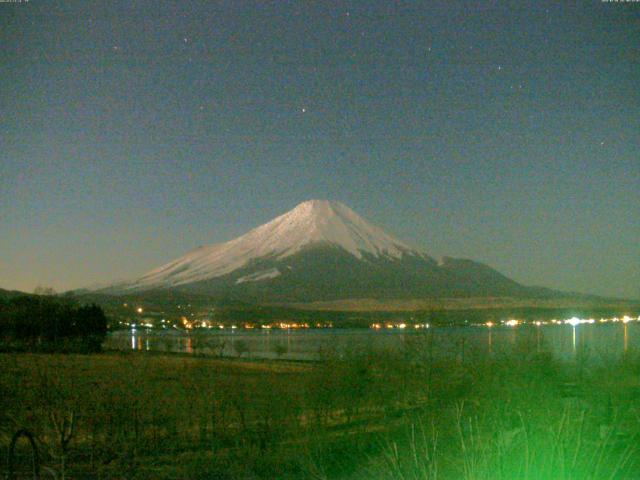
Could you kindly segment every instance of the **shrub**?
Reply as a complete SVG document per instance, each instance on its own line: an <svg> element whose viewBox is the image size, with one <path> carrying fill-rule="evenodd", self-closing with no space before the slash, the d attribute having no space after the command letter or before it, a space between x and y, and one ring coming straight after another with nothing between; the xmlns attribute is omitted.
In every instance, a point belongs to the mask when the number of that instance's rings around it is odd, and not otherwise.
<svg viewBox="0 0 640 480"><path fill-rule="evenodd" d="M107 321L102 309L95 305L79 306L69 300L40 296L20 296L0 304L0 349L5 350L29 351L96 352L100 350L107 332Z"/></svg>

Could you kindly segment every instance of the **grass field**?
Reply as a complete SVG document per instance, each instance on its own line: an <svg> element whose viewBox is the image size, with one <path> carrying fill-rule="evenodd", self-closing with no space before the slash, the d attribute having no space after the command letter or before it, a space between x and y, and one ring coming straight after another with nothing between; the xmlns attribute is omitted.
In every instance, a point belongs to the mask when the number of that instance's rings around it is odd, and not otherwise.
<svg viewBox="0 0 640 480"><path fill-rule="evenodd" d="M35 435L45 471L55 472L57 478L222 479L246 478L319 479L607 479L638 478L640 467L640 359L629 353L619 363L586 368L580 355L573 362L561 363L523 339L513 355L488 358L467 354L463 361L443 363L433 359L430 336L415 336L397 351L354 351L341 356L329 352L317 363L267 362L137 353L88 355L0 354L0 445L7 446L14 431L24 427Z"/></svg>

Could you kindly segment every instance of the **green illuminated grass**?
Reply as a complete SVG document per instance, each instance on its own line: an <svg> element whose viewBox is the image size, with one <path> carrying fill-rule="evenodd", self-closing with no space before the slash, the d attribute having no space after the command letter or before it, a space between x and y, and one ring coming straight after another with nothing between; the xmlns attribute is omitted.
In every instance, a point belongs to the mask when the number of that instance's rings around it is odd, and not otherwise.
<svg viewBox="0 0 640 480"><path fill-rule="evenodd" d="M640 429L640 362L634 354L608 365L594 365L584 354L569 362L559 362L532 342L523 339L512 354L486 358L468 351L456 361L438 361L429 335L410 337L401 351L353 351L341 356L325 351L321 362L312 364L214 359L152 354L52 355L0 354L3 367L0 373L0 444L7 445L12 432L25 427L36 435L45 465L70 478L169 478L398 479L506 479L632 479L640 469L640 453L637 448ZM73 418L74 427L67 445L60 443L60 421Z"/></svg>

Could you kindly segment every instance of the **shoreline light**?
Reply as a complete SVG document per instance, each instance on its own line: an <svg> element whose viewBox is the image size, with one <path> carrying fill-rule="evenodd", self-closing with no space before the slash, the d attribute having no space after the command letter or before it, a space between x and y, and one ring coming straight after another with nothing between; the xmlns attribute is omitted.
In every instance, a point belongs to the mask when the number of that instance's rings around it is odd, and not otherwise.
<svg viewBox="0 0 640 480"><path fill-rule="evenodd" d="M581 319L577 317L572 317L572 318L565 320L564 323L575 327L576 326L582 324L591 324L595 323L595 319Z"/></svg>

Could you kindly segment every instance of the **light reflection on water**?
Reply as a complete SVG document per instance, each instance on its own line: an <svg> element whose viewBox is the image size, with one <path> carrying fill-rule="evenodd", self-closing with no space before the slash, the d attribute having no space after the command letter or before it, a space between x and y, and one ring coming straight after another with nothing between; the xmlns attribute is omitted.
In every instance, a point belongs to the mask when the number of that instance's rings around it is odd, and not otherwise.
<svg viewBox="0 0 640 480"><path fill-rule="evenodd" d="M142 330L143 331L133 329L128 333L130 337L131 350L142 350L151 351L151 343L153 335L146 331ZM111 341L108 339L107 344ZM117 347L108 347L111 348L119 348Z"/></svg>
<svg viewBox="0 0 640 480"><path fill-rule="evenodd" d="M205 330L188 333L175 330L154 331L148 330L116 331L108 336L105 347L109 349L157 351L222 356L237 356L256 358L280 358L300 360L311 360L316 358L324 351L346 352L370 348L393 350L409 345L413 348L431 348L435 356L457 358L473 355L498 355L515 352L525 354L537 351L548 351L561 358L568 359L580 354L596 361L618 357L624 353L640 349L640 324L571 325L503 327L436 327L418 332L412 331L357 329L265 330L235 330L231 331Z"/></svg>
<svg viewBox="0 0 640 480"><path fill-rule="evenodd" d="M624 342L623 351L626 353L628 350L628 326L625 322L625 324L623 324L624 330Z"/></svg>

